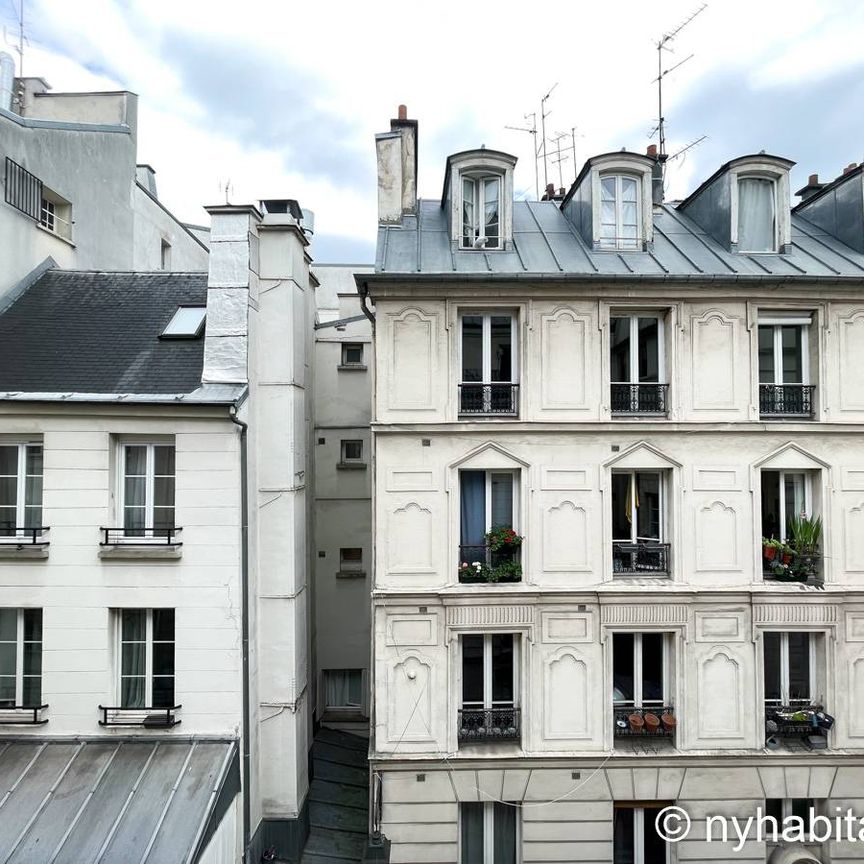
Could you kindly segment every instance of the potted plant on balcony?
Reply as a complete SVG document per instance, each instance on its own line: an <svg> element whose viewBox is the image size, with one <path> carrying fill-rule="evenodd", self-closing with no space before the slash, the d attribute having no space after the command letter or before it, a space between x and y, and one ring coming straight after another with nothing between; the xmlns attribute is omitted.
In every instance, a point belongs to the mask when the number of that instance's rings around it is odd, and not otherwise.
<svg viewBox="0 0 864 864"><path fill-rule="evenodd" d="M666 732L670 734L674 732L676 725L676 719L671 709L666 709L661 715L661 721Z"/></svg>
<svg viewBox="0 0 864 864"><path fill-rule="evenodd" d="M765 559L769 562L773 561L776 557L779 549L783 547L783 542L774 538L775 537L768 538L762 537L763 554Z"/></svg>
<svg viewBox="0 0 864 864"><path fill-rule="evenodd" d="M812 519L803 513L799 516L793 517L790 524L790 532L791 536L790 545L794 553L794 558L791 569L796 581L805 581L816 576L818 572L821 555L819 548L822 534L822 520L820 516Z"/></svg>

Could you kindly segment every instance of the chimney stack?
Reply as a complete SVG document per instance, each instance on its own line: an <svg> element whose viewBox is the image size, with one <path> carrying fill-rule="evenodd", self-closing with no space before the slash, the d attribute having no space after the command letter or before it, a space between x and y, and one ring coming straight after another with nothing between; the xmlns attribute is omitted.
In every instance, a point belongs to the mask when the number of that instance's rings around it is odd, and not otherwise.
<svg viewBox="0 0 864 864"><path fill-rule="evenodd" d="M841 177L850 173L858 167L857 163L852 162L847 166L843 169Z"/></svg>
<svg viewBox="0 0 864 864"><path fill-rule="evenodd" d="M378 177L378 197L379 223L388 224L400 223L404 215L415 215L417 211L417 150L418 122L407 118L407 106L399 104L396 119L391 119L391 132L376 135L376 146Z"/></svg>
<svg viewBox="0 0 864 864"><path fill-rule="evenodd" d="M652 205L657 206L662 205L664 198L663 182L664 176L663 166L667 159L666 153L658 155L658 149L656 144L648 144L646 151L646 156L654 161L652 168Z"/></svg>
<svg viewBox="0 0 864 864"><path fill-rule="evenodd" d="M796 196L801 198L802 203L806 201L820 191L826 184L820 182L819 179L818 174L814 173L814 174L809 175L807 184L795 193Z"/></svg>

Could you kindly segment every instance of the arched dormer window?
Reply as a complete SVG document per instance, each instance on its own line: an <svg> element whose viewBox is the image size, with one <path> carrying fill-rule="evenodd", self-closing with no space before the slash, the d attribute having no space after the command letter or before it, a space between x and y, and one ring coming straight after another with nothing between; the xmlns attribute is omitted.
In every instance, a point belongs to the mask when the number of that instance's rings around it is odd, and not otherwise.
<svg viewBox="0 0 864 864"><path fill-rule="evenodd" d="M496 249L500 247L501 239L501 215L502 177L496 174L486 175L476 175L469 173L462 173L462 231L460 245L467 249L483 248L488 249Z"/></svg>
<svg viewBox="0 0 864 864"><path fill-rule="evenodd" d="M778 248L777 201L777 184L774 178L757 175L739 175L737 183L738 193L738 251L754 253L765 252L776 252Z"/></svg>
<svg viewBox="0 0 864 864"><path fill-rule="evenodd" d="M625 174L607 173L600 176L600 231L599 248L606 249L636 250L641 248L641 221L640 178Z"/></svg>

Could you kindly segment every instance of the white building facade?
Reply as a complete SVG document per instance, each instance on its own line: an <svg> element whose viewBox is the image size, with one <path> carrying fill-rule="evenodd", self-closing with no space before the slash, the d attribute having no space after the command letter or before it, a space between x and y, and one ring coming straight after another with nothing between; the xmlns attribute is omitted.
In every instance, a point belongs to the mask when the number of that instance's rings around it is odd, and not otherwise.
<svg viewBox="0 0 864 864"><path fill-rule="evenodd" d="M375 274L357 276L359 291L375 308L375 370L373 406L374 528L372 773L376 780L376 825L391 842L391 862L665 862L698 860L850 862L859 854L855 842L825 842L788 851L752 836L739 848L705 841L705 816L753 815L864 809L864 733L857 699L864 688L864 514L864 393L855 370L864 356L864 245L860 167L823 187L813 180L790 215L789 161L761 154L728 162L683 203L662 204L656 158L621 152L590 159L563 201L513 202L511 156L482 148L448 158L442 202L415 199L417 125L402 114L378 140L379 240ZM694 822L690 836L675 845L658 839L655 814L670 804L684 808Z"/></svg>

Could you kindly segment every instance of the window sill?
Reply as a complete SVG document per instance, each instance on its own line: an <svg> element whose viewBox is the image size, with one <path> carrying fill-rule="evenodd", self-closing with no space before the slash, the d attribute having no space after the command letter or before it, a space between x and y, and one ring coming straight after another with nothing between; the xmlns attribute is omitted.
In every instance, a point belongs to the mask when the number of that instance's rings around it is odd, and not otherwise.
<svg viewBox="0 0 864 864"><path fill-rule="evenodd" d="M364 372L369 370L366 364L339 364L337 367L337 371L360 371Z"/></svg>
<svg viewBox="0 0 864 864"><path fill-rule="evenodd" d="M178 559L182 557L182 543L150 545L142 543L135 544L131 543L117 543L116 545L104 546L99 549L99 559L149 559L153 560Z"/></svg>
<svg viewBox="0 0 864 864"><path fill-rule="evenodd" d="M13 540L3 539L0 543L0 559L31 560L47 559L49 554L48 541L33 543L29 541L22 543L18 543Z"/></svg>
<svg viewBox="0 0 864 864"><path fill-rule="evenodd" d="M66 244L72 248L76 248L76 244L72 241L36 222L36 227L41 231L58 240Z"/></svg>
<svg viewBox="0 0 864 864"><path fill-rule="evenodd" d="M348 570L350 571L340 570L335 573L337 579L365 579L368 573L364 570Z"/></svg>
<svg viewBox="0 0 864 864"><path fill-rule="evenodd" d="M365 462L339 462L336 466L337 470L360 470L365 471L369 465Z"/></svg>
<svg viewBox="0 0 864 864"><path fill-rule="evenodd" d="M613 419L617 419L621 418L626 419L630 419L643 417L651 419L664 419L668 418L668 412L662 411L655 412L647 411L634 411L630 412L612 411L611 410L610 415Z"/></svg>

